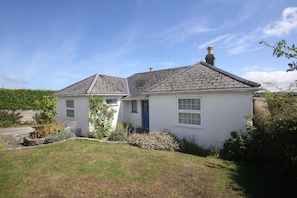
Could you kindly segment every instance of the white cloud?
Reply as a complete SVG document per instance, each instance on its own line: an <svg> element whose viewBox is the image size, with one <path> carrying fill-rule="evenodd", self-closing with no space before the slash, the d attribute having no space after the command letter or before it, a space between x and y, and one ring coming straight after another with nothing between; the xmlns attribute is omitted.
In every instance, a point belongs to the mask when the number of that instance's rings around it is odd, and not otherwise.
<svg viewBox="0 0 297 198"><path fill-rule="evenodd" d="M9 82L22 84L26 84L26 81L25 81L21 78L19 76L10 74L6 74L5 76L4 74L4 79Z"/></svg>
<svg viewBox="0 0 297 198"><path fill-rule="evenodd" d="M206 25L207 24L205 19L193 18L189 20L177 25L164 30L159 33L148 36L148 38L161 38L163 43L165 41L172 40L178 42L182 41L187 37L193 34L209 32L217 30L219 28L211 28Z"/></svg>
<svg viewBox="0 0 297 198"><path fill-rule="evenodd" d="M217 44L215 43L223 42L221 43L226 44L235 37L236 37L236 35L224 34L226 35L217 36L217 37L213 39L203 43L198 46L199 49L205 49L207 46Z"/></svg>
<svg viewBox="0 0 297 198"><path fill-rule="evenodd" d="M254 42L255 39L259 39L259 29L255 29L254 31L248 33L228 34L222 35L203 43L198 46L199 49L206 48L206 46L210 45L215 45L217 49L218 48L221 47L227 49L229 53L233 55L243 53L249 51L254 51L259 49L260 47L252 45L256 42Z"/></svg>
<svg viewBox="0 0 297 198"><path fill-rule="evenodd" d="M267 82L275 84L281 88L284 89L288 88L288 86L296 80L297 80L297 72L293 72L277 71L250 71L246 73L245 73L243 77L243 78L263 84L262 85Z"/></svg>
<svg viewBox="0 0 297 198"><path fill-rule="evenodd" d="M263 31L264 34L271 36L280 36L289 34L289 32L293 30L297 30L297 7L289 7L285 9L284 8L281 19L276 21L273 23L268 25Z"/></svg>

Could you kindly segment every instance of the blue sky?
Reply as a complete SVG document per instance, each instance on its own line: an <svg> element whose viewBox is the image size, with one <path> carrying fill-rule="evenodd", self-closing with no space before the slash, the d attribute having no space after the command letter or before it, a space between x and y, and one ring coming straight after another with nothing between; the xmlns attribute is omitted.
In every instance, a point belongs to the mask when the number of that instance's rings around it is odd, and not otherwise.
<svg viewBox="0 0 297 198"><path fill-rule="evenodd" d="M216 66L234 74L260 83L271 82L284 86L297 79L297 72L286 73L290 60L273 57L271 48L258 44L263 40L273 44L282 39L286 39L289 44L297 44L297 0L249 0L245 1L231 0L137 0L79 0L53 0L49 1L41 0L0 0L0 87L9 88L48 89L58 90L97 73L121 77L127 77L135 73L149 71L150 65L156 70L189 65L205 60L208 45L213 45L216 59Z"/></svg>

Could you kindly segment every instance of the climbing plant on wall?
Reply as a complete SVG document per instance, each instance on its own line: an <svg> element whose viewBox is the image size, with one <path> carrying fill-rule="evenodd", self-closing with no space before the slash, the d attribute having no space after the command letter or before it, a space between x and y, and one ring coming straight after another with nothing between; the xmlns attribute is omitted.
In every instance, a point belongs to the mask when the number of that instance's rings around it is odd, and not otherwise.
<svg viewBox="0 0 297 198"><path fill-rule="evenodd" d="M89 101L90 115L89 120L92 125L93 131L92 129L89 133L89 137L91 137L101 139L101 138L109 136L111 134L112 126L112 121L114 117L114 113L116 112L110 105L106 104L102 97L90 95Z"/></svg>

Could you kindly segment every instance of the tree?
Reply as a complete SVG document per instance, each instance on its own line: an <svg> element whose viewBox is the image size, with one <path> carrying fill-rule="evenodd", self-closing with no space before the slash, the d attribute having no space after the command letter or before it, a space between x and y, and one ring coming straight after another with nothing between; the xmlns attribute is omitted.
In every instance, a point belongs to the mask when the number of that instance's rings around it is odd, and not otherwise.
<svg viewBox="0 0 297 198"><path fill-rule="evenodd" d="M282 39L284 40L279 41L273 45L271 45L265 41L261 41L260 44L263 44L269 47L272 47L273 49L273 56L275 56L278 58L284 56L288 59L297 59L297 49L293 43L292 46L287 45L287 44L286 40ZM290 62L292 63L288 63L289 69L287 69L287 72L297 70L297 62L295 61Z"/></svg>
<svg viewBox="0 0 297 198"><path fill-rule="evenodd" d="M42 100L37 100L36 99L35 104L38 108L39 109L43 110L42 111L40 114L36 115L36 118L37 122L42 123L54 123L56 119L57 111L56 104L57 106L57 98L55 97L45 96L44 95Z"/></svg>

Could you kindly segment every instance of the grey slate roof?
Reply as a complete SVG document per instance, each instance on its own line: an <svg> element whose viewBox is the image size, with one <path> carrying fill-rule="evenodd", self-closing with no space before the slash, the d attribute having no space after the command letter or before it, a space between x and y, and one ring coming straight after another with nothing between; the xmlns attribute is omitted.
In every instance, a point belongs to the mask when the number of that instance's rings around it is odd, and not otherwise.
<svg viewBox="0 0 297 198"><path fill-rule="evenodd" d="M260 84L241 78L204 62L200 62L191 66L181 67L135 74L127 78L128 79L98 74L92 76L63 89L53 94L53 96L75 96L91 94L106 95L118 95L127 96L130 98L136 98L141 97L145 94L162 93L185 91L215 90L218 89L235 89L256 88L260 86Z"/></svg>
<svg viewBox="0 0 297 198"><path fill-rule="evenodd" d="M95 74L81 81L67 87L53 94L53 96L78 96L91 94L110 95L128 95L128 91L127 80L124 78L122 78L110 76L98 74Z"/></svg>
<svg viewBox="0 0 297 198"><path fill-rule="evenodd" d="M180 68L176 68L161 70L148 72L142 73L138 73L133 75L128 78L128 82L130 93L130 97L132 98L141 97L144 90L146 90L156 85L157 84L161 83L173 76L183 71L189 67L178 67Z"/></svg>
<svg viewBox="0 0 297 198"><path fill-rule="evenodd" d="M204 62L200 62L196 64L187 68L187 69L159 84L144 91L148 93L161 92L170 92L187 91L204 90L225 89L244 88L248 88L259 87L260 84L241 78L218 68Z"/></svg>

